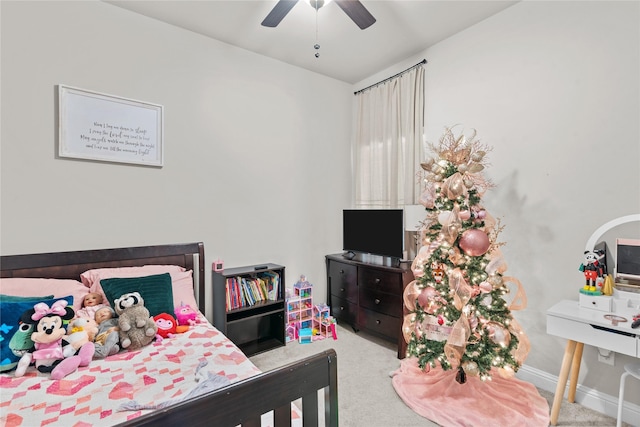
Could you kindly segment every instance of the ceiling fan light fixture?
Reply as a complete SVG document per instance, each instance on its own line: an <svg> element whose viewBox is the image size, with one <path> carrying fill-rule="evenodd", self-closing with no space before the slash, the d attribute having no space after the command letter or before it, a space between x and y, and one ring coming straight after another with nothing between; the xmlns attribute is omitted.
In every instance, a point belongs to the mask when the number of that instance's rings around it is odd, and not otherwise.
<svg viewBox="0 0 640 427"><path fill-rule="evenodd" d="M319 9L326 3L327 3L331 0L327 0L325 3L325 0L309 0L310 5L317 11Z"/></svg>

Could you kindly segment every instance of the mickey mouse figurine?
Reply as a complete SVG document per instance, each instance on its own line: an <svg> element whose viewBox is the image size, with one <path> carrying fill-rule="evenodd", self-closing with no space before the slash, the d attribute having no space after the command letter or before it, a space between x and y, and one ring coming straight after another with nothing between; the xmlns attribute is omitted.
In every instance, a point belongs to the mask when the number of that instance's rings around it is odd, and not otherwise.
<svg viewBox="0 0 640 427"><path fill-rule="evenodd" d="M602 277L602 269L599 264L598 256L595 252L586 250L584 253L584 263L580 265L579 270L583 272L585 279L585 286L579 291L582 293L594 295L601 294L597 287L597 280Z"/></svg>

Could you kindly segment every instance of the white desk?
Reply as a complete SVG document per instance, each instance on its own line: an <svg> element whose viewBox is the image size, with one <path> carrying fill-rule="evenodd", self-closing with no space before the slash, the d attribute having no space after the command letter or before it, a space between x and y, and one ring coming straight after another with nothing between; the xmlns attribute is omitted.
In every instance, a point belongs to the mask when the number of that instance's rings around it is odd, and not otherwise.
<svg viewBox="0 0 640 427"><path fill-rule="evenodd" d="M599 299L611 298L610 304L611 312L588 308L580 306L579 301L569 300L563 300L547 310L547 333L568 339L563 359L550 417L550 425L556 425L561 404L570 370L571 372L570 385L568 395L568 402L575 402L575 395L584 343L589 345L640 358L640 328L632 330L631 325L633 316L640 313L640 294L625 292L616 292L613 297L595 297L599 300L592 304L602 306ZM604 317L607 313L625 317L628 321L615 325Z"/></svg>

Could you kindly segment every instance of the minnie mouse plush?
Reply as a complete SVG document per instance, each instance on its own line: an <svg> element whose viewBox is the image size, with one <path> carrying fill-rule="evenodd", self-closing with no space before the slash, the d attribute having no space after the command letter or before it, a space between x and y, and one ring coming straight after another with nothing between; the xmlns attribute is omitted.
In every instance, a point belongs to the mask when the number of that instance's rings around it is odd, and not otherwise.
<svg viewBox="0 0 640 427"><path fill-rule="evenodd" d="M66 333L62 321L72 319L75 313L72 308L67 307L67 300L58 300L50 307L45 303L38 303L31 309L24 312L21 317L22 323L35 325L35 329L31 336L35 346L35 351L22 356L15 373L16 378L22 376L31 362L35 359L35 366L38 371L44 373L51 373L51 379L61 379L73 372L80 366L87 366L93 357L94 351L94 346L93 342L88 342L81 347L76 356L75 352L69 357L65 357L65 349L63 349L63 337Z"/></svg>

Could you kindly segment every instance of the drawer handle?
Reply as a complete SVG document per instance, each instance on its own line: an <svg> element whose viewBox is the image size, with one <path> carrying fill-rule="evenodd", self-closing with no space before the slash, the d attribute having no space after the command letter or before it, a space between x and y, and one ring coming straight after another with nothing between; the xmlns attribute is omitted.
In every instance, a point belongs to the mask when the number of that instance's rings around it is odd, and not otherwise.
<svg viewBox="0 0 640 427"><path fill-rule="evenodd" d="M380 325L379 324L382 322L380 320L376 320L376 324Z"/></svg>
<svg viewBox="0 0 640 427"><path fill-rule="evenodd" d="M343 311L344 309L343 305L342 307L341 305L340 310Z"/></svg>
<svg viewBox="0 0 640 427"><path fill-rule="evenodd" d="M344 274L344 270L340 270L340 274Z"/></svg>
<svg viewBox="0 0 640 427"><path fill-rule="evenodd" d="M376 284L380 284L381 280L380 278L376 278L375 281Z"/></svg>
<svg viewBox="0 0 640 427"><path fill-rule="evenodd" d="M374 301L376 305L380 304L381 301L379 301L381 300L376 298Z"/></svg>
<svg viewBox="0 0 640 427"><path fill-rule="evenodd" d="M343 288L340 289L341 292L345 292L345 289Z"/></svg>

